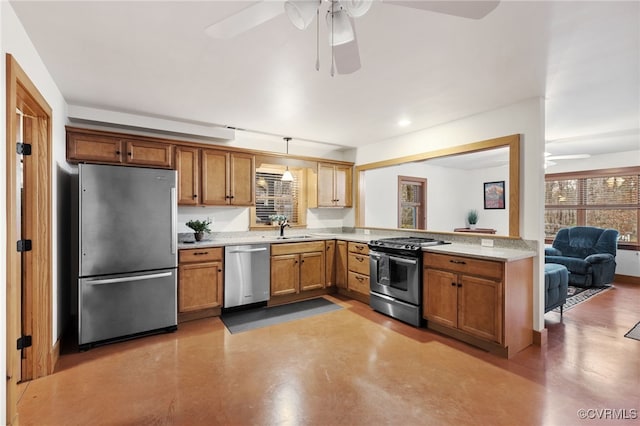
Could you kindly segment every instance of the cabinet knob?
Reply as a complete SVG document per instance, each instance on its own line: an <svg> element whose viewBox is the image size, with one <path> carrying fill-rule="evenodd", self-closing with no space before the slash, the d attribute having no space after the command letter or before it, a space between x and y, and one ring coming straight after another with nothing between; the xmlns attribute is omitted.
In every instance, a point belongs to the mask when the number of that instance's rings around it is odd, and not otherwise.
<svg viewBox="0 0 640 426"><path fill-rule="evenodd" d="M458 284L457 287L460 287L458 288L462 287L462 284Z"/></svg>
<svg viewBox="0 0 640 426"><path fill-rule="evenodd" d="M120 155L121 153L122 152L118 150L116 151L115 152L116 155Z"/></svg>
<svg viewBox="0 0 640 426"><path fill-rule="evenodd" d="M198 198L197 197L197 194L195 194L191 197L194 199Z"/></svg>
<svg viewBox="0 0 640 426"><path fill-rule="evenodd" d="M127 154L130 158L132 156L132 152L128 152Z"/></svg>
<svg viewBox="0 0 640 426"><path fill-rule="evenodd" d="M452 282L451 285L455 287L457 284L454 282Z"/></svg>
<svg viewBox="0 0 640 426"><path fill-rule="evenodd" d="M222 272L222 269L218 269L218 272Z"/></svg>

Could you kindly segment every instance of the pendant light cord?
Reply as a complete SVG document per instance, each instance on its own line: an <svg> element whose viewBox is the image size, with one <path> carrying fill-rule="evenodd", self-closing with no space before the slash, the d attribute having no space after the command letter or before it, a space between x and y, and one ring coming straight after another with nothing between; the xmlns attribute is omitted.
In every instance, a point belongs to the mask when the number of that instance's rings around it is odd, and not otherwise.
<svg viewBox="0 0 640 426"><path fill-rule="evenodd" d="M320 67L319 54L319 15L320 7L319 5L316 11L317 15L316 20L317 25L315 26L317 27L316 36L317 43L316 44L316 71L319 71Z"/></svg>
<svg viewBox="0 0 640 426"><path fill-rule="evenodd" d="M330 14L331 12L331 73L330 71L331 77L334 77L335 71L334 45L334 10L335 0L332 0Z"/></svg>

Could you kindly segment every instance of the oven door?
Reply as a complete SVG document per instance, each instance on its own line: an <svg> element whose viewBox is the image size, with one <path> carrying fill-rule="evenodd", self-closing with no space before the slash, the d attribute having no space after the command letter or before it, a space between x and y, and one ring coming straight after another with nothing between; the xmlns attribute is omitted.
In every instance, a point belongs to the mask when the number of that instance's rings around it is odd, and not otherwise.
<svg viewBox="0 0 640 426"><path fill-rule="evenodd" d="M390 253L370 251L370 291L392 297L402 301L416 305L420 305L421 301L420 288L421 288L420 275L421 264L420 258L395 255Z"/></svg>

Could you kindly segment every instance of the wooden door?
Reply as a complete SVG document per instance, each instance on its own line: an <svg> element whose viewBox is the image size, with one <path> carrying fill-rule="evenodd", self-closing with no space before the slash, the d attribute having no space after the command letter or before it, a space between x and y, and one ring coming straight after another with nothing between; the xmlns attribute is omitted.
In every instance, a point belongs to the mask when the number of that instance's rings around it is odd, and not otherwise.
<svg viewBox="0 0 640 426"><path fill-rule="evenodd" d="M178 175L178 204L185 205L195 205L199 204L198 196L199 192L199 151L197 148L183 147L177 147L175 155L176 157L176 167Z"/></svg>
<svg viewBox="0 0 640 426"><path fill-rule="evenodd" d="M461 275L458 291L458 327L462 330L478 337L499 343L503 342L502 333L502 283L497 281L465 275Z"/></svg>
<svg viewBox="0 0 640 426"><path fill-rule="evenodd" d="M324 288L325 282L325 253L322 251L318 252L309 252L300 254L300 291L305 291Z"/></svg>
<svg viewBox="0 0 640 426"><path fill-rule="evenodd" d="M352 207L352 171L350 166L335 166L334 183L335 204L338 206L347 207Z"/></svg>
<svg viewBox="0 0 640 426"><path fill-rule="evenodd" d="M336 270L336 262L335 258L336 254L336 241L332 240L330 241L325 241L325 283L326 287L331 287L335 284Z"/></svg>
<svg viewBox="0 0 640 426"><path fill-rule="evenodd" d="M436 269L426 268L424 272L423 282L424 282L423 300L424 318L447 326L454 327L458 327L458 305L457 300L458 286L458 275L453 273Z"/></svg>
<svg viewBox="0 0 640 426"><path fill-rule="evenodd" d="M67 158L79 161L92 161L104 163L122 163L123 155L122 143L120 139L115 137L68 133L67 138Z"/></svg>
<svg viewBox="0 0 640 426"><path fill-rule="evenodd" d="M347 288L347 241L337 241L336 244L335 271L335 282L337 287L345 289Z"/></svg>
<svg viewBox="0 0 640 426"><path fill-rule="evenodd" d="M334 182L334 166L320 163L318 167L318 207L330 207L335 205Z"/></svg>
<svg viewBox="0 0 640 426"><path fill-rule="evenodd" d="M255 205L255 156L247 154L233 153L230 156L230 188L229 193L230 197L230 204L241 206L250 206Z"/></svg>
<svg viewBox="0 0 640 426"><path fill-rule="evenodd" d="M168 168L171 168L172 164L172 146L168 144L131 140L125 140L126 153L124 162L128 164Z"/></svg>
<svg viewBox="0 0 640 426"><path fill-rule="evenodd" d="M222 305L222 263L218 261L214 262L197 263L181 265L179 268L178 304L179 312L186 312L209 308L218 307Z"/></svg>
<svg viewBox="0 0 640 426"><path fill-rule="evenodd" d="M201 154L202 158L202 197L201 204L208 205L226 205L230 204L230 195L228 192L228 153L216 150L203 149Z"/></svg>
<svg viewBox="0 0 640 426"><path fill-rule="evenodd" d="M288 254L284 255L271 256L271 296L278 296L297 293L299 292L299 277L300 273L299 256L298 254Z"/></svg>

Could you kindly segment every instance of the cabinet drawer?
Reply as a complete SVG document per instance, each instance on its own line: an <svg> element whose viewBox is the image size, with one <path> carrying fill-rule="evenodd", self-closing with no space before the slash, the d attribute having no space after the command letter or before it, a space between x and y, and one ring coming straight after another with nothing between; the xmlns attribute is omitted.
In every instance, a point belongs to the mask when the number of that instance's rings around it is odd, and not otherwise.
<svg viewBox="0 0 640 426"><path fill-rule="evenodd" d="M476 259L462 256L449 255L429 253L424 253L424 267L429 267L459 272L470 275L474 275L498 279L502 279L504 266L503 262Z"/></svg>
<svg viewBox="0 0 640 426"><path fill-rule="evenodd" d="M348 260L348 270L351 271L368 276L370 275L369 256L353 253L349 253Z"/></svg>
<svg viewBox="0 0 640 426"><path fill-rule="evenodd" d="M315 241L311 242L274 244L271 245L271 255L295 254L299 253L312 252L325 252L325 245L324 241Z"/></svg>
<svg viewBox="0 0 640 426"><path fill-rule="evenodd" d="M368 276L349 271L348 276L348 289L354 291L367 295L369 294L370 290L370 282Z"/></svg>
<svg viewBox="0 0 640 426"><path fill-rule="evenodd" d="M363 243L349 242L348 245L348 250L349 252L358 253L366 255L370 254L369 253L369 249L367 244Z"/></svg>
<svg viewBox="0 0 640 426"><path fill-rule="evenodd" d="M185 249L179 250L179 262L180 264L184 263L201 262L217 260L221 260L223 256L223 247L207 247L209 248L189 249Z"/></svg>

